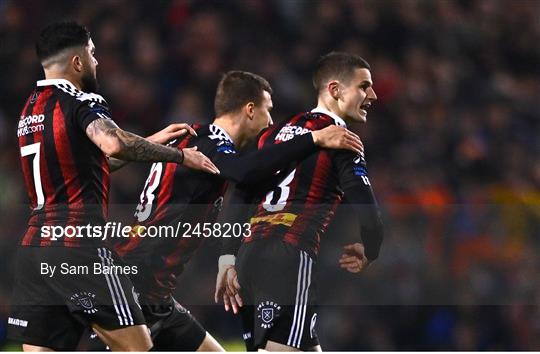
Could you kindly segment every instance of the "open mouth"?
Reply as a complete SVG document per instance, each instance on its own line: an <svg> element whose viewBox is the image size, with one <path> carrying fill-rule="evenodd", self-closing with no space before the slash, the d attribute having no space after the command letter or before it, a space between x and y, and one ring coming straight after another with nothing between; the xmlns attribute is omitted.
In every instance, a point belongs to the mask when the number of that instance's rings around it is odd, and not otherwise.
<svg viewBox="0 0 540 354"><path fill-rule="evenodd" d="M370 108L371 104L372 103L366 103L360 106L360 111L361 109L362 113L367 114L367 110Z"/></svg>

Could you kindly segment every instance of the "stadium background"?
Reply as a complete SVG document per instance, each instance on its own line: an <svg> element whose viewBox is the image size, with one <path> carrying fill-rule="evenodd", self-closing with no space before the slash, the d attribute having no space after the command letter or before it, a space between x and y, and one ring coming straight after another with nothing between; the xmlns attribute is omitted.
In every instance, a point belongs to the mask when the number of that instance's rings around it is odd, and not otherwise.
<svg viewBox="0 0 540 354"><path fill-rule="evenodd" d="M42 73L34 53L34 41L40 29L50 21L72 17L90 28L95 43L101 93L107 98L117 124L142 135L151 133L171 122L209 122L213 116L213 97L220 74L231 69L249 70L267 77L274 89L274 121L314 107L316 98L310 84L310 72L317 57L333 49L358 53L371 63L378 100L370 111L367 126L352 127L364 140L372 184L384 210L387 234L380 259L360 278L338 270L339 247L352 232L346 209L341 212L323 244L320 279L322 308L319 315L319 333L325 350L540 350L540 190L539 130L540 74L540 2L532 0L423 1L351 0L329 1L294 0L164 1L58 1L0 0L0 349L12 348L5 339L7 305L10 297L15 246L25 226L27 207L19 166L15 129L22 104ZM212 304L216 267L212 242L189 265L177 297L229 348L241 348L239 321ZM113 175L111 188L114 217L129 219L146 175L146 166L133 164Z"/></svg>

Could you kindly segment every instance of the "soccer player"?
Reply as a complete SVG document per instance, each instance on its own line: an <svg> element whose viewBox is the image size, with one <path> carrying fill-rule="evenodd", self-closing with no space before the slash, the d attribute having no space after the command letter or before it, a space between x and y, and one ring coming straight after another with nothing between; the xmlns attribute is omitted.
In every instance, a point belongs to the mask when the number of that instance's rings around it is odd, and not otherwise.
<svg viewBox="0 0 540 354"><path fill-rule="evenodd" d="M121 161L165 161L198 169L214 174L218 172L212 162L200 152L187 149L182 150L157 144L119 128L113 121L105 98L93 92L97 89L95 48L88 31L74 22L63 22L50 25L42 31L36 45L37 55L44 69L46 79L37 82L37 86L27 99L21 114L17 132L21 157L22 170L32 209L26 232L22 238L18 252L12 306L8 321L9 338L23 342L23 350L74 350L84 329L91 326L112 350L148 350L152 345L142 313L133 296L134 290L129 278L122 274L94 274L92 265L112 266L120 263L116 255L97 238L82 234L53 238L43 230L60 227L93 226L104 225L107 215L109 188L109 163L119 167ZM153 136L151 140L162 142L191 130L188 125L173 125Z"/></svg>
<svg viewBox="0 0 540 354"><path fill-rule="evenodd" d="M224 238L216 286L216 301L222 296L227 310L232 306L235 313L240 309L244 328L244 337L248 350L265 349L271 351L321 350L315 329L316 317L316 284L315 277L319 242L344 195L355 209L361 226L361 242L345 245L340 262L341 267L352 273L361 272L371 262L377 258L382 240L382 225L377 205L368 177L364 155L342 150L319 150L281 170L274 181L268 184L262 182L253 188L238 189L234 194L232 205L225 208L225 220L242 221L242 206L255 199L257 205L251 220L251 237L243 239L239 251L237 240ZM258 140L258 148L264 148L281 143L289 135L303 130L316 131L330 125L346 126L346 122L366 122L367 110L376 99L368 63L360 57L351 54L332 52L319 61L313 76L313 82L318 94L318 105L313 111L302 113L265 131Z"/></svg>
<svg viewBox="0 0 540 354"><path fill-rule="evenodd" d="M186 309L176 302L173 296L177 283L176 279L182 272L185 265L207 237L241 237L249 232L245 225L221 226L213 223L221 206L228 180L241 184L254 184L281 168L316 151L318 146L330 148L347 148L357 152L361 152L362 146L359 137L343 128L331 127L313 132L305 130L304 134L286 142L244 155L235 151L255 139L258 134L272 123L270 112L272 108L271 87L265 79L252 73L240 71L230 71L224 75L218 86L215 98L215 112L217 117L212 124L194 125L197 136L188 136L172 143L176 148L196 147L213 161L220 171L220 175L210 175L183 168L175 164L155 163L151 168L135 214L138 225L134 226L134 232L153 226L164 225L181 226L181 233L175 237L133 237L117 243L115 248L126 264L137 266L138 274L132 277L140 297L144 315L151 330L155 350L210 351L222 351L223 349ZM95 339L89 349L96 349Z"/></svg>

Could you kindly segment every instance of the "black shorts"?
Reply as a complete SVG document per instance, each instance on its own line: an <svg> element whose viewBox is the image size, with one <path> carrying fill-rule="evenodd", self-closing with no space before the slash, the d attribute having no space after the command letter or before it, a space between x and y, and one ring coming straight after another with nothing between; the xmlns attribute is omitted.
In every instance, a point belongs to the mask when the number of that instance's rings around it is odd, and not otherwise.
<svg viewBox="0 0 540 354"><path fill-rule="evenodd" d="M168 303L157 305L148 305L143 302L142 307L144 315L150 329L155 351L196 351L203 342L206 335L206 331L194 317L187 310L171 297ZM86 351L104 351L108 349L98 337L91 331L84 335L78 349Z"/></svg>
<svg viewBox="0 0 540 354"><path fill-rule="evenodd" d="M57 350L74 350L84 330L94 323L106 329L116 329L129 326L146 324L135 294L135 290L126 273L130 273L114 252L105 247L82 247L78 248L58 247L44 247L22 246L18 250L14 287L8 324L8 338L24 343L46 347Z"/></svg>
<svg viewBox="0 0 540 354"><path fill-rule="evenodd" d="M244 304L241 310L241 314L244 330L243 336L248 350L264 349L268 340L303 350L308 350L319 344L315 328L316 318L316 302L315 263L311 257L305 252L280 240L266 239L243 244L239 251L236 266L241 287L241 294Z"/></svg>

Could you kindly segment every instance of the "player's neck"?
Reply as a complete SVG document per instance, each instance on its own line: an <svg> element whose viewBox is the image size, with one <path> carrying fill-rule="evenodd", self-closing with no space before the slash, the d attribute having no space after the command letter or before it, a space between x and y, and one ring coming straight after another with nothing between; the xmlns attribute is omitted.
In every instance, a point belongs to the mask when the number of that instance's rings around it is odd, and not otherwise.
<svg viewBox="0 0 540 354"><path fill-rule="evenodd" d="M214 120L213 124L223 129L231 138L236 147L241 147L244 143L245 138L242 132L240 119L235 118L228 114L218 117Z"/></svg>
<svg viewBox="0 0 540 354"><path fill-rule="evenodd" d="M337 107L337 102L330 100L326 99L323 97L319 97L318 102L316 109L317 109L330 112L334 114L343 119L342 115L339 113L341 113L338 106Z"/></svg>
<svg viewBox="0 0 540 354"><path fill-rule="evenodd" d="M81 90L82 87L80 81L76 78L71 75L67 73L54 70L44 70L45 74L45 78L46 80L57 79L63 79L68 81L74 85L77 89Z"/></svg>

